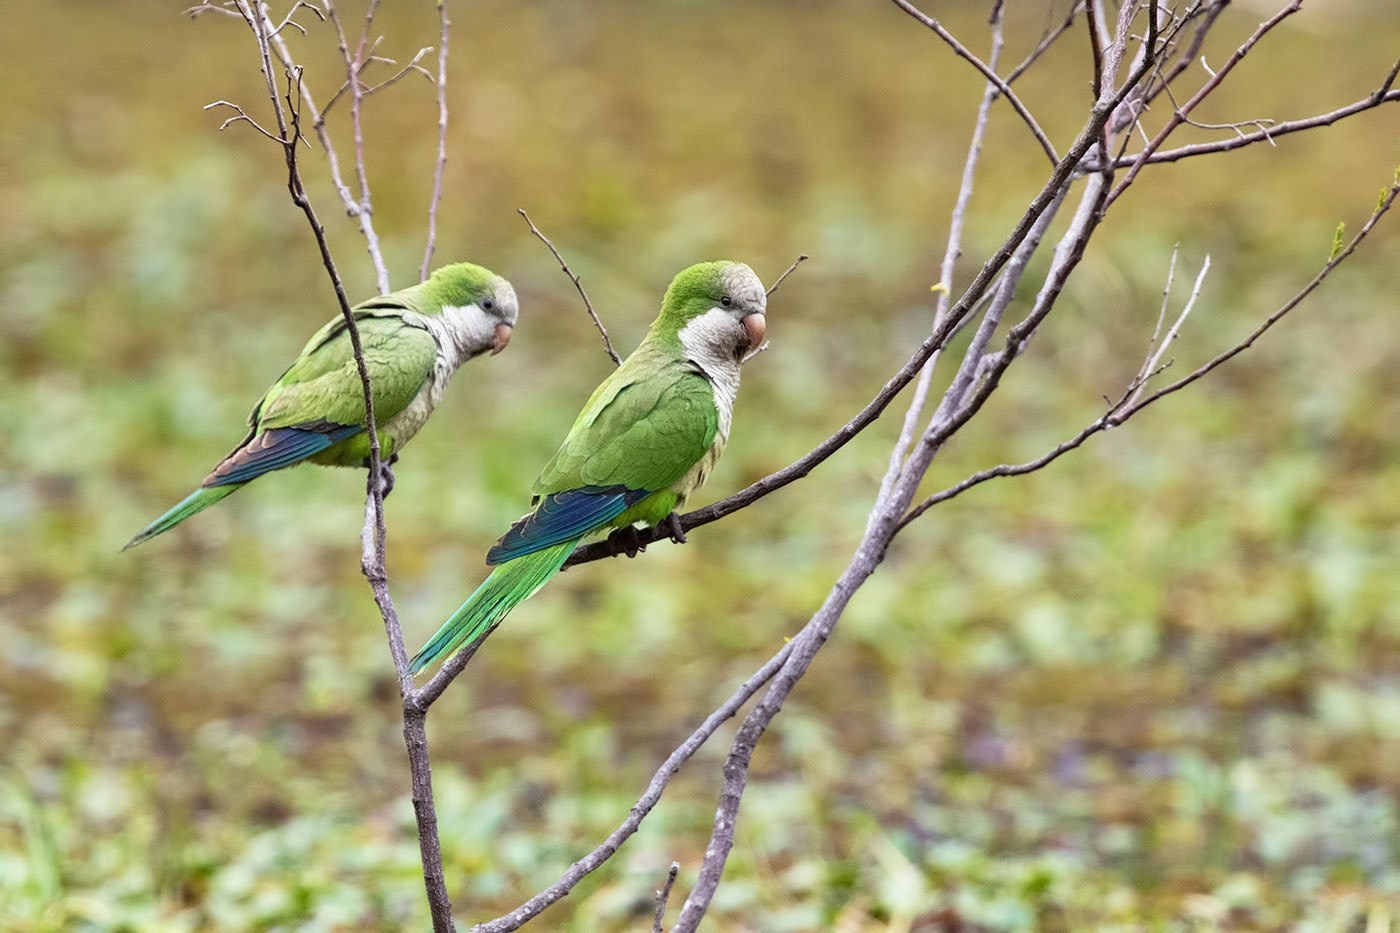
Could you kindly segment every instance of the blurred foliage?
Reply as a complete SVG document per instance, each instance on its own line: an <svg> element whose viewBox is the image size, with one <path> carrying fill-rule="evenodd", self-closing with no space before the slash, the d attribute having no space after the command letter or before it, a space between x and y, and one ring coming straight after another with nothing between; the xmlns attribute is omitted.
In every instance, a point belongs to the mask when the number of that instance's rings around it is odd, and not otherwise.
<svg viewBox="0 0 1400 933"><path fill-rule="evenodd" d="M760 750L715 930L1393 930L1400 915L1400 348L1393 317L1400 279L1393 222L1297 316L1220 374L1032 478L993 483L937 510L901 538ZM362 478L351 471L295 470L260 483L136 553L116 551L135 529L181 496L238 437L245 409L334 306L303 221L288 204L276 150L242 126L220 135L201 105L219 97L257 104L259 80L242 27L217 15L191 23L159 3L9 1L0 164L0 434L0 633L0 930L402 929L426 924L391 667L357 559ZM770 279L800 250L814 256L771 303L772 350L750 367L729 453L705 493L717 498L806 452L871 395L928 327L932 284L979 83L929 35L885 3L553 3L457 6L449 164L439 257L481 260L515 280L525 315L509 354L469 365L404 461L389 509L392 582L414 645L478 582L484 548L525 505L528 484L608 365L568 285L513 211L526 206L582 274L622 348L635 344L673 271L698 258L742 257ZM661 757L816 607L858 538L895 426L891 417L801 484L674 547L569 572L512 618L433 713L431 728L447 872L463 919L493 915L549 881L621 819ZM1209 251L1215 269L1175 357L1190 365L1243 334L1324 261L1338 220L1359 224L1400 156L1394 107L1319 133L1148 171L1102 232L1053 321L977 423L943 454L931 486L992 463L1035 456L1094 417L1141 360L1174 242L1189 273ZM1201 119L1293 118L1354 101L1378 84L1400 41L1390 0L1309 8L1255 53ZM637 930L672 857L683 863L678 899L699 867L714 803L724 732L685 771L623 854L542 919L541 929ZM377 221L398 285L417 268L434 145L431 87L415 77L366 104ZM979 180L961 282L1003 234L1045 171L1022 126L998 105ZM1079 30L1024 81L1024 97L1063 141L1088 100ZM305 161L353 294L373 287L362 247L310 149ZM386 8L383 53L404 58L436 37L432 3ZM323 99L340 72L325 28L292 39ZM1012 4L1008 60L1033 45L1048 14L1043 4ZM1215 63L1252 28L1253 4L1237 3L1205 55ZM985 45L980 4L930 5L977 48Z"/></svg>

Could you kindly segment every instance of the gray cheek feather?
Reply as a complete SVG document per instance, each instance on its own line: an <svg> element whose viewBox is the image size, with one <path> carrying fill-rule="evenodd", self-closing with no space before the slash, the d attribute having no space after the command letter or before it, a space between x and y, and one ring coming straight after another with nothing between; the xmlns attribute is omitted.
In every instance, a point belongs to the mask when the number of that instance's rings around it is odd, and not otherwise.
<svg viewBox="0 0 1400 933"><path fill-rule="evenodd" d="M494 344L494 332L496 321L476 304L465 306L444 306L440 315L424 317L424 322L437 339L450 366L454 370L471 357L491 349Z"/></svg>
<svg viewBox="0 0 1400 933"><path fill-rule="evenodd" d="M384 423L382 429L393 437L399 449L420 430L441 400L452 375L467 360L493 346L495 321L476 305L463 306L444 306L440 315L413 315L413 322L427 328L437 341L439 349L426 385L402 412Z"/></svg>
<svg viewBox="0 0 1400 933"><path fill-rule="evenodd" d="M740 366L736 356L738 346L746 337L743 327L728 310L716 307L690 320L679 332L678 336L688 358L702 369L712 385L719 424L716 442L722 444L727 438L732 418L732 411L740 380Z"/></svg>

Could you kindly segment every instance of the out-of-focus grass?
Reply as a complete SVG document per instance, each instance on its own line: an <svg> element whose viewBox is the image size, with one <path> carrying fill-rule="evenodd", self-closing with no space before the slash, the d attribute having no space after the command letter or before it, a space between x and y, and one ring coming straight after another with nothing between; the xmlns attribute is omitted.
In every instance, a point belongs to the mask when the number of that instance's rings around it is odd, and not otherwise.
<svg viewBox="0 0 1400 933"><path fill-rule="evenodd" d="M938 510L902 538L758 753L738 844L716 906L716 930L1390 928L1400 911L1396 793L1400 788L1400 394L1394 233L1382 233L1322 294L1245 359L1034 478L992 484ZM11 79L0 85L1 434L6 438L1 496L0 929L399 929L425 924L394 692L380 626L356 567L361 477L308 468L267 479L140 551L116 553L131 532L182 494L237 437L247 406L333 306L304 224L287 203L275 150L237 127L218 137L201 105L218 96L256 104L258 77L238 25L214 16L192 24L154 5L18 3L6 9ZM439 256L483 261L516 281L525 311L510 354L469 365L403 463L389 510L394 591L415 644L478 582L484 547L524 507L528 484L607 365L566 281L513 213L527 206L585 277L621 348L635 344L672 272L701 257L742 257L771 279L800 250L815 256L771 304L772 350L751 367L727 457L705 493L717 497L805 453L874 391L927 326L932 278L978 85L931 37L883 4L468 4L455 12L451 150ZM464 919L498 912L549 881L621 818L661 756L816 607L858 537L893 428L883 424L803 483L694 536L690 545L572 571L515 614L433 714L432 735L447 872ZM977 426L947 451L930 485L997 461L1034 456L1093 417L1138 364L1174 241L1189 271L1210 251L1215 270L1183 341L1177 371L1241 335L1324 260L1336 221L1361 219L1398 158L1395 112L1380 111L1327 133L1149 171L1096 243L1059 314ZM1386 2L1300 14L1203 119L1302 115L1357 99L1379 82L1400 37ZM544 918L545 929L636 929L672 857L688 889L707 835L724 735L688 768L623 855ZM399 284L416 268L431 163L433 106L427 82L409 81L366 106L377 220ZM976 196L964 277L1003 233L1045 169L1023 128L998 109ZM1058 139L1072 130L1087 74L1071 40L1023 90ZM361 246L316 173L316 193L353 293L372 287ZM386 53L405 56L435 33L431 3L385 11ZM324 95L337 74L324 31L304 42L312 85ZM1011 48L1030 47L1044 13L1017 9ZM935 9L979 47L978 16L947 3ZM1222 26L1221 43L1251 28L1240 12Z"/></svg>

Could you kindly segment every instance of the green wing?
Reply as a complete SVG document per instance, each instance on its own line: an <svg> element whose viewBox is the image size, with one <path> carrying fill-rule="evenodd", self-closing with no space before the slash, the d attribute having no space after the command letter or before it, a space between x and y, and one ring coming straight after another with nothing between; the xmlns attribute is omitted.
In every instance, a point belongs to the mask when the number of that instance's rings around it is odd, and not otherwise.
<svg viewBox="0 0 1400 933"><path fill-rule="evenodd" d="M659 491L672 485L697 464L713 444L718 425L712 387L705 378L683 363L667 363L645 373L646 361L637 366L623 365L597 389L562 445L543 470L533 489L537 495L546 496L577 489L623 487L629 490Z"/></svg>
<svg viewBox="0 0 1400 933"><path fill-rule="evenodd" d="M362 425L364 421L363 391L348 330L343 319L334 320L317 332L299 356L269 390L250 417L250 426L256 431L316 424ZM437 341L426 329L406 321L401 313L355 312L372 385L376 419L380 424L402 411L416 396L430 376L438 351Z"/></svg>

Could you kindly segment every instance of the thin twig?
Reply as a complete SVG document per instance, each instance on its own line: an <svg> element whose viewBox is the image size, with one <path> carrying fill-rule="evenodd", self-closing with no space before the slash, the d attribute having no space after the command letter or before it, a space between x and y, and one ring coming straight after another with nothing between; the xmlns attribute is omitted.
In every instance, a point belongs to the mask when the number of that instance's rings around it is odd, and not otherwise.
<svg viewBox="0 0 1400 933"><path fill-rule="evenodd" d="M798 255L794 261L787 268L767 289L765 293L765 297L770 297L783 283L801 264L809 259L809 255L804 253Z"/></svg>
<svg viewBox="0 0 1400 933"><path fill-rule="evenodd" d="M372 217L373 211L365 157L361 112L364 93L359 77L364 61L373 19L377 10L378 0L369 0L364 27L354 55L350 52L346 34L335 6L331 0L323 0L325 11L335 30L339 48L345 64L346 80L349 85L355 171L359 189L356 216L360 219L362 232L366 240L366 247L375 269L377 285L381 294L387 294L391 289L389 274L383 258L377 233L368 219Z"/></svg>
<svg viewBox="0 0 1400 933"><path fill-rule="evenodd" d="M1194 308L1202 287L1211 265L1211 257L1207 254L1193 286L1192 291L1183 309L1155 350L1145 360L1135 380L1136 388L1126 401L1128 405L1140 397L1152 375L1160 370L1163 356L1179 336L1181 329ZM1158 336L1154 330L1153 344Z"/></svg>
<svg viewBox="0 0 1400 933"><path fill-rule="evenodd" d="M1136 154L1128 171L1109 195L1106 206L1111 205L1132 183L1142 168L1176 128L1182 124L1195 107L1215 90L1234 68L1274 27L1301 9L1304 0L1292 0L1289 4L1258 26L1248 39L1237 48L1227 60L1185 104L1175 109L1165 125L1142 151ZM1155 3L1149 3L1150 8L1155 10Z"/></svg>
<svg viewBox="0 0 1400 933"><path fill-rule="evenodd" d="M1192 384L1248 349L1266 332L1297 307L1330 276L1333 270L1350 256L1391 208L1400 192L1400 182L1390 188L1374 213L1348 244L1326 263L1306 285L1245 337L1189 374L1143 398L1140 390L1144 384L1142 376L1135 378L1123 396L1109 407L1105 414L1068 439L1038 458L1018 464L1003 464L983 470L925 499L903 517L899 523L899 531L908 526L932 507L955 498L970 489L992 479L1024 475L1044 468L1066 453L1077 448L1095 435L1121 425L1152 404ZM1143 371L1149 376L1154 373L1145 365Z"/></svg>
<svg viewBox="0 0 1400 933"><path fill-rule="evenodd" d="M1053 145L1030 111L1005 81L993 69L983 62L934 18L924 13L907 0L891 0L901 9L928 28L952 49L956 55L967 61L1003 94L1030 130L1053 165L1061 161Z"/></svg>
<svg viewBox="0 0 1400 933"><path fill-rule="evenodd" d="M1264 141L1272 142L1280 137L1298 132L1331 125L1341 120L1385 104L1400 102L1400 89L1390 88L1395 79L1395 68L1391 72L1382 88L1367 97L1328 113L1276 124L1264 130L1215 141L1191 144L1168 150L1154 152L1144 161L1147 165L1172 162L1191 157L1229 151ZM1140 157L1137 153L1116 159L1115 164L1120 167L1136 164Z"/></svg>
<svg viewBox="0 0 1400 933"><path fill-rule="evenodd" d="M447 89L447 63L448 59L450 23L447 0L438 0L441 28L438 56L437 92L438 114L438 150L434 173L434 179L428 214L428 226L426 246L420 269L420 281L427 279L431 260L436 247L437 213L442 197L444 172L447 159L446 145L448 120Z"/></svg>
<svg viewBox="0 0 1400 933"><path fill-rule="evenodd" d="M221 106L230 108L235 112L235 116L225 119L218 128L221 133L229 126L238 122L245 122L262 135L267 138L279 144L285 144L286 140L282 137L269 131L246 113L240 105L226 100L218 100L206 105L201 109L207 111Z"/></svg>
<svg viewBox="0 0 1400 933"><path fill-rule="evenodd" d="M668 900L680 870L680 863L674 860L670 866L664 885L656 892L655 905L655 910L653 918L653 933L663 933L665 914Z"/></svg>
<svg viewBox="0 0 1400 933"><path fill-rule="evenodd" d="M1046 31L1036 46L1006 77L1006 84L1012 85L1033 65L1041 58L1060 37L1072 27L1075 18L1085 7L1086 0L1076 0L1071 4L1068 14L1058 25ZM999 90L993 93L1000 94Z"/></svg>
<svg viewBox="0 0 1400 933"><path fill-rule="evenodd" d="M320 20L324 19L320 11L311 3L306 0L296 0L284 18L270 33L270 37L274 37L280 34L289 25L297 29L303 35L307 34L306 29L294 21L293 16L300 9L307 9Z"/></svg>
<svg viewBox="0 0 1400 933"><path fill-rule="evenodd" d="M605 327L596 312L581 283L580 277L572 271L554 244L537 228L524 209L518 209L518 213L524 218L532 233L544 243L558 262L562 270L571 281L584 303L586 311L600 335L603 342L605 351L614 364L621 365L622 359L615 350Z"/></svg>
<svg viewBox="0 0 1400 933"><path fill-rule="evenodd" d="M362 98L367 98L399 82L410 73L421 74L431 82L436 84L436 80L431 73L417 63L429 52L434 50L429 46L419 50L410 62L388 78L376 84L363 87ZM385 63L396 64L393 60L383 59ZM382 60L376 57L372 61Z"/></svg>
<svg viewBox="0 0 1400 933"><path fill-rule="evenodd" d="M786 278L794 272L800 264L811 258L806 254L800 254L765 292L765 298L770 297L779 288ZM765 340L757 346L749 349L740 360L741 364L746 363L769 349L769 342Z"/></svg>

